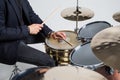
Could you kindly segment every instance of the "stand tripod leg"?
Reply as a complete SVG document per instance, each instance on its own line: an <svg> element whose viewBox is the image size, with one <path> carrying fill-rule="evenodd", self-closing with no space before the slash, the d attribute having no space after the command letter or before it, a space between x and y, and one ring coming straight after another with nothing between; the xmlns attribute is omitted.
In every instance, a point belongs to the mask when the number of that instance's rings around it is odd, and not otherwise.
<svg viewBox="0 0 120 80"><path fill-rule="evenodd" d="M20 72L21 72L21 71L15 63L15 67L14 65L15 68L14 68L10 77L9 80L12 80L13 77Z"/></svg>

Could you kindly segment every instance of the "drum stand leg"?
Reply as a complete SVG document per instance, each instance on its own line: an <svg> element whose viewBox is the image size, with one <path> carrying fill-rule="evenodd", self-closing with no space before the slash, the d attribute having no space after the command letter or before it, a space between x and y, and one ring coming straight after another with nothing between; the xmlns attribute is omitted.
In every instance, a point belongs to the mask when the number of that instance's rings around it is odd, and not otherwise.
<svg viewBox="0 0 120 80"><path fill-rule="evenodd" d="M20 72L21 72L21 71L15 63L14 68L10 77L9 80L12 80L13 77Z"/></svg>

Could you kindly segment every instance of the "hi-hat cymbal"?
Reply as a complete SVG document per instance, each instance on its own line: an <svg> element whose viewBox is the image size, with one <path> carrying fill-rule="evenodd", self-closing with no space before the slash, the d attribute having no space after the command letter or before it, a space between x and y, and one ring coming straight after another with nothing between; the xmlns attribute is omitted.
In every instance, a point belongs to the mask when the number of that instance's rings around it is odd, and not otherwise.
<svg viewBox="0 0 120 80"><path fill-rule="evenodd" d="M120 22L120 11L118 12L117 12L113 15L113 19L116 21Z"/></svg>
<svg viewBox="0 0 120 80"><path fill-rule="evenodd" d="M44 76L44 80L109 80L106 78L102 75L94 71L80 67L74 66L57 66L59 67L54 67L47 71Z"/></svg>
<svg viewBox="0 0 120 80"><path fill-rule="evenodd" d="M95 55L102 61L107 65L110 66L115 69L119 69L120 71L120 26L117 26L113 27L107 28L97 33L93 38L91 42L91 47Z"/></svg>
<svg viewBox="0 0 120 80"><path fill-rule="evenodd" d="M70 7L72 8L67 8L62 11L61 14L62 17L68 20L77 21L81 21L89 19L93 17L94 15L93 11L87 8L80 7L79 6L77 11L75 7Z"/></svg>

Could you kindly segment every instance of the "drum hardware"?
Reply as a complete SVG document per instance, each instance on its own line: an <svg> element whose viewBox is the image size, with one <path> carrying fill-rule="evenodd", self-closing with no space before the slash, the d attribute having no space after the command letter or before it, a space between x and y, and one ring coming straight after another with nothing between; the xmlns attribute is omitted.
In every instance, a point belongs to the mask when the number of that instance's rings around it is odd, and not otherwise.
<svg viewBox="0 0 120 80"><path fill-rule="evenodd" d="M68 57L59 57L61 63L62 61L67 62L69 61Z"/></svg>
<svg viewBox="0 0 120 80"><path fill-rule="evenodd" d="M45 50L47 53L48 54L49 54L52 59L53 57L53 59L55 62L56 66L58 66L58 51L53 49L48 46L47 47L47 43L45 46Z"/></svg>
<svg viewBox="0 0 120 80"><path fill-rule="evenodd" d="M16 75L21 72L21 71L15 63L14 68L10 77L9 80L13 80L11 79Z"/></svg>
<svg viewBox="0 0 120 80"><path fill-rule="evenodd" d="M76 15L76 28L74 30L77 34L79 30L78 25L78 18L79 20L78 14L82 14L81 13L79 10L78 4L78 0L77 1L76 11L74 12Z"/></svg>
<svg viewBox="0 0 120 80"><path fill-rule="evenodd" d="M78 0L77 0L77 4L76 8L74 7L69 8L65 9L61 12L61 16L65 19L73 21L76 21L76 28L74 30L77 34L79 29L78 26L78 21L82 21L87 20L93 17L94 15L93 11L87 8L81 7L78 6Z"/></svg>
<svg viewBox="0 0 120 80"><path fill-rule="evenodd" d="M120 11L118 12L117 12L113 14L113 18L115 21L120 22Z"/></svg>
<svg viewBox="0 0 120 80"><path fill-rule="evenodd" d="M120 26L114 26L116 27L111 27L103 30L97 33L93 38L91 42L91 46L92 50L96 56L97 57L107 65L113 68L113 69L117 69L120 70L120 48L119 50L120 46Z"/></svg>
<svg viewBox="0 0 120 80"><path fill-rule="evenodd" d="M108 66L105 66L105 69L106 73L110 75L113 74L113 69Z"/></svg>
<svg viewBox="0 0 120 80"><path fill-rule="evenodd" d="M90 43L92 39L93 38L85 38L87 39L83 38L78 38L79 41L80 39L83 44Z"/></svg>

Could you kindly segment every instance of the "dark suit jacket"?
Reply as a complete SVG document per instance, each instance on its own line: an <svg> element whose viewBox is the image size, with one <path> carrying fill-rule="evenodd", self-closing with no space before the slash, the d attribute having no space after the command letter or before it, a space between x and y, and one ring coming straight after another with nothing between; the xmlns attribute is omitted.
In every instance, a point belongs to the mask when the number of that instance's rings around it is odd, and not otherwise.
<svg viewBox="0 0 120 80"><path fill-rule="evenodd" d="M24 11L24 16L26 20L25 25L20 25L21 19L21 15L17 5L15 2L15 0L0 0L0 61L1 63L10 64L10 65L15 63L17 59L17 55L16 53L17 47L20 41L22 40L26 40L27 43L31 43L38 42L45 39L45 38L48 34L52 30L45 25L44 26L42 30L41 32L40 30L40 33L34 36L29 35L29 33L27 25L29 25L33 23L42 23L42 20L38 17L39 16L35 14L30 5L28 1L29 0L20 0L20 4L22 5L23 13Z"/></svg>

